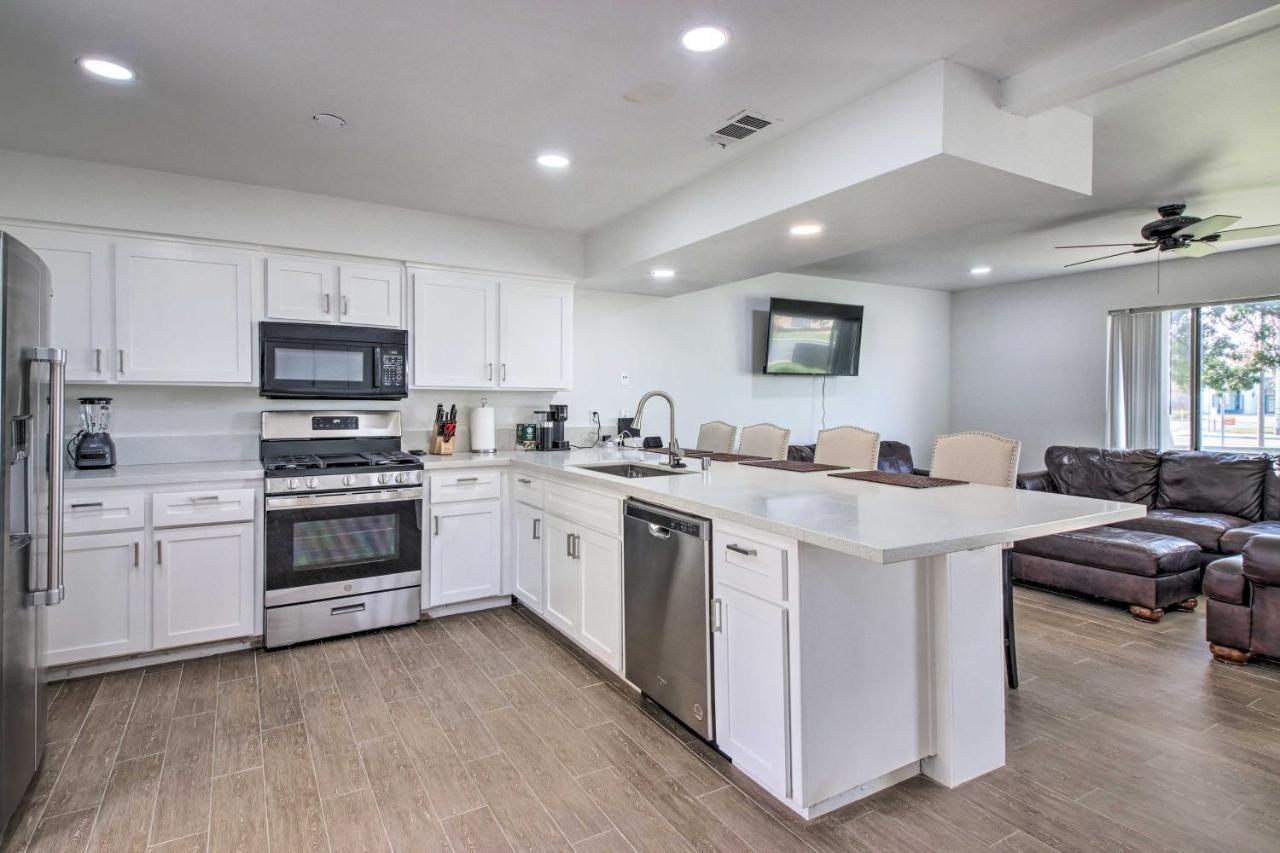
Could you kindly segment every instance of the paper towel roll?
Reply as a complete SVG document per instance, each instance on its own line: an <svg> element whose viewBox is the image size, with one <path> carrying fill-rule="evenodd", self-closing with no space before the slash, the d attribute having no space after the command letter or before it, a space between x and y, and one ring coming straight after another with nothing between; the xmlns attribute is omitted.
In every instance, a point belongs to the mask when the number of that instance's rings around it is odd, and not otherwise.
<svg viewBox="0 0 1280 853"><path fill-rule="evenodd" d="M495 425L495 410L483 405L472 409L470 417L470 426L469 433L472 452L488 453L496 451Z"/></svg>

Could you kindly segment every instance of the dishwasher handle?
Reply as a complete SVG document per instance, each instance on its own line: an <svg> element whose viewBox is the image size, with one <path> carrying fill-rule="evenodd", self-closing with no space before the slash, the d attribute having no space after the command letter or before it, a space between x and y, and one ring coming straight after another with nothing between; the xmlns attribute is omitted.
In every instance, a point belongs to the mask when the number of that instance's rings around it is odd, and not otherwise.
<svg viewBox="0 0 1280 853"><path fill-rule="evenodd" d="M685 514L632 499L628 499L625 503L624 515L629 519L633 519L646 523L652 532L655 527L666 530L668 534L675 533L705 540L710 539L711 522L707 519Z"/></svg>

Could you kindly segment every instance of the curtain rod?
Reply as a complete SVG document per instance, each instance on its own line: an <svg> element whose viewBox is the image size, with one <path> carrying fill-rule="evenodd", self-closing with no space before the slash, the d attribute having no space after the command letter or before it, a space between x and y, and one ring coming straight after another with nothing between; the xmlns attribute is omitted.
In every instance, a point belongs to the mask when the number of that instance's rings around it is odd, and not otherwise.
<svg viewBox="0 0 1280 853"><path fill-rule="evenodd" d="M1188 309L1200 307L1213 307L1221 305L1246 304L1253 302L1261 302L1280 301L1280 294L1275 295L1228 299L1209 301L1123 309L1113 309L1107 312L1109 316L1118 315L1160 312L1164 311Z"/></svg>

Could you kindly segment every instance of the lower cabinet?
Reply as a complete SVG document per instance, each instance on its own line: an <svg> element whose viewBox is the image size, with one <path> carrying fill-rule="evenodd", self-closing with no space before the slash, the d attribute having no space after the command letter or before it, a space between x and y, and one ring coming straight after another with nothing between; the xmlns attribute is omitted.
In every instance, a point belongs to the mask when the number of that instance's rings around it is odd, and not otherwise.
<svg viewBox="0 0 1280 853"><path fill-rule="evenodd" d="M546 515L544 519L544 538L545 594L544 619L571 637L576 637L580 626L578 566L572 550L575 526L554 516Z"/></svg>
<svg viewBox="0 0 1280 853"><path fill-rule="evenodd" d="M719 748L733 760L734 764L777 797L790 797L790 699L788 609L717 581L713 588L713 643L716 737Z"/></svg>
<svg viewBox="0 0 1280 853"><path fill-rule="evenodd" d="M46 663L53 666L142 651L149 647L150 627L148 619L143 530L90 535L69 536L64 539L64 573L66 596L59 605L46 609L48 626Z"/></svg>
<svg viewBox="0 0 1280 853"><path fill-rule="evenodd" d="M544 613L543 595L544 579L542 516L541 510L516 502L513 507L513 534L514 594L526 607L540 615Z"/></svg>
<svg viewBox="0 0 1280 853"><path fill-rule="evenodd" d="M436 606L500 595L502 591L501 538L501 501L497 499L437 504L431 506L431 535L428 606Z"/></svg>
<svg viewBox="0 0 1280 853"><path fill-rule="evenodd" d="M245 523L172 528L155 531L153 598L154 648L164 648L243 636L253 634L255 590L254 524Z"/></svg>
<svg viewBox="0 0 1280 853"><path fill-rule="evenodd" d="M548 514L544 519L545 608L542 614L547 621L571 637L595 656L617 671L622 670L622 547L619 539Z"/></svg>

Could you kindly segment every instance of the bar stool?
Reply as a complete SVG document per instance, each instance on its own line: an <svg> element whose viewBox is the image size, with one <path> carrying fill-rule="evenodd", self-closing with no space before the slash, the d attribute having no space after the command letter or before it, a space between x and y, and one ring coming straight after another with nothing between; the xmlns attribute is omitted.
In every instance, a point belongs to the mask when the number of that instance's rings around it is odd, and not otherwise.
<svg viewBox="0 0 1280 853"><path fill-rule="evenodd" d="M870 470L877 470L880 441L880 434L854 426L841 426L822 430L818 433L814 456L814 463L839 465L845 467Z"/></svg>
<svg viewBox="0 0 1280 853"><path fill-rule="evenodd" d="M786 460L790 430L766 423L762 423L742 428L738 454L764 457L773 460Z"/></svg>
<svg viewBox="0 0 1280 853"><path fill-rule="evenodd" d="M714 452L732 452L738 431L737 427L722 421L717 420L701 424L695 449Z"/></svg>

